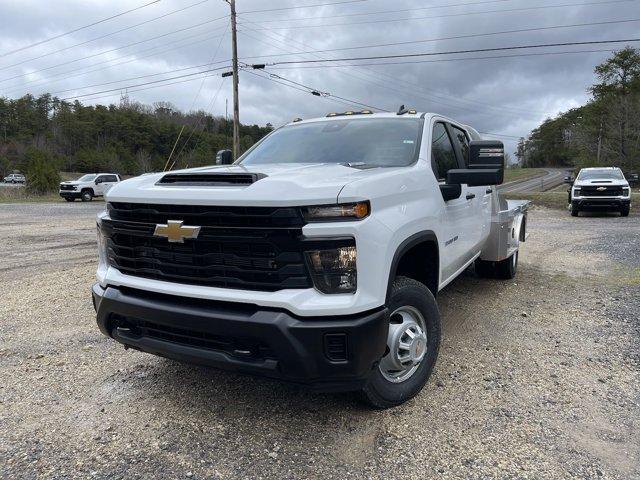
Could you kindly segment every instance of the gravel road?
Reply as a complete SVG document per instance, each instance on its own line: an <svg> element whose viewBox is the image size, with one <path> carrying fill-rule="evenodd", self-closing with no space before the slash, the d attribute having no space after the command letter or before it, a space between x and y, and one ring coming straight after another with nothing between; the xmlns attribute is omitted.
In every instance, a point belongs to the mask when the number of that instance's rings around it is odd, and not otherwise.
<svg viewBox="0 0 640 480"><path fill-rule="evenodd" d="M437 478L486 479L640 478L640 217L608 216L570 217L569 212L535 209L529 217L530 238L523 253L517 280L508 282L480 280L470 270L438 296L443 319L443 343L435 373L423 393L405 405L388 411L368 411L352 394L318 395L294 386L182 364L123 348L97 331L89 293L96 261L94 214L105 205L95 202L90 204L0 205L0 467L6 479L57 478L342 479L346 478L413 479Z"/></svg>

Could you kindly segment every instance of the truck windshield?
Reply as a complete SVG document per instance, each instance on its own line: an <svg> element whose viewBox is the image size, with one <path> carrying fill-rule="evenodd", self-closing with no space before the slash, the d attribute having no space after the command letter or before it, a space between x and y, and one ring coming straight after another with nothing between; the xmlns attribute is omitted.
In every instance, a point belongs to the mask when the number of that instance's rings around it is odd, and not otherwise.
<svg viewBox="0 0 640 480"><path fill-rule="evenodd" d="M282 163L321 163L362 164L375 167L395 167L411 165L416 159L422 131L422 120L413 118L368 118L321 121L284 127L272 133L242 158L240 164L251 165Z"/></svg>
<svg viewBox="0 0 640 480"><path fill-rule="evenodd" d="M82 182L88 182L93 181L96 177L96 175L94 174L88 174L79 178L77 181Z"/></svg>
<svg viewBox="0 0 640 480"><path fill-rule="evenodd" d="M623 180L623 173L619 170L609 169L603 170L584 170L579 173L577 180Z"/></svg>

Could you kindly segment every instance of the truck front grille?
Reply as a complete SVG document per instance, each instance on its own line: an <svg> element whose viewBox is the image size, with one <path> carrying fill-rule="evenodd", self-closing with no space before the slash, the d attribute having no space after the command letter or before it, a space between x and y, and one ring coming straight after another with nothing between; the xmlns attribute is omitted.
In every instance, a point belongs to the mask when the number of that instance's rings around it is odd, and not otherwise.
<svg viewBox="0 0 640 480"><path fill-rule="evenodd" d="M76 189L76 187L75 185L61 184L60 186L60 190L67 191L72 191Z"/></svg>
<svg viewBox="0 0 640 480"><path fill-rule="evenodd" d="M302 246L302 228L293 224L303 220L290 212L278 212L279 209L259 209L182 206L172 206L124 204L109 204L110 219L103 220L102 228L106 237L109 264L124 274L164 281L205 286L251 290L274 291L290 288L311 288L312 283L305 264ZM163 224L169 220L183 220L185 225L202 226L197 239L187 239L182 243L171 243L166 238L154 236L156 224ZM290 223L287 227L264 226L270 223Z"/></svg>
<svg viewBox="0 0 640 480"><path fill-rule="evenodd" d="M581 196L600 197L623 196L622 188L624 187L616 186L587 186L585 187L581 187ZM605 190L598 190L603 189Z"/></svg>

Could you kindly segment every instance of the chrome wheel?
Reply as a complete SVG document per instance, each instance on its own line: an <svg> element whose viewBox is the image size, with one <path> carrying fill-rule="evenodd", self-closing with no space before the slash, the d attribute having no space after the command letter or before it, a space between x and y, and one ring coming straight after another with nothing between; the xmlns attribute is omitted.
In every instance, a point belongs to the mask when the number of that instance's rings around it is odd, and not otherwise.
<svg viewBox="0 0 640 480"><path fill-rule="evenodd" d="M427 344L426 323L423 316L414 306L401 306L391 314L387 344L387 352L381 361L379 367L382 374L388 381L395 383L403 382L412 376L418 368L427 351Z"/></svg>

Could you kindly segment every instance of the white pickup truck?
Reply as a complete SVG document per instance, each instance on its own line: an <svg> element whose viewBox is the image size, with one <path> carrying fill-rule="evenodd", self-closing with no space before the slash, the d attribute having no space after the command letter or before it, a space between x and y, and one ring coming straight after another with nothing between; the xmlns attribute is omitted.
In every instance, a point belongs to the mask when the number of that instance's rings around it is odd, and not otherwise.
<svg viewBox="0 0 640 480"><path fill-rule="evenodd" d="M504 150L501 142L479 140L475 130L440 115L406 110L396 113L351 112L291 123L274 131L251 148L234 164L147 175L124 181L107 192L107 210L98 216L99 265L93 295L99 329L125 346L174 359L269 376L306 385L322 391L361 391L371 404L380 408L395 406L417 394L427 382L437 358L441 334L436 295L474 262L479 275L508 279L516 274L519 244L525 237L527 203L502 201L494 186L503 182ZM217 158L226 163L227 152Z"/></svg>
<svg viewBox="0 0 640 480"><path fill-rule="evenodd" d="M592 210L620 212L621 216L628 216L630 212L631 200L631 191L629 183L625 178L623 172L617 167L598 167L581 169L574 182L568 181L571 185L569 192L569 201L572 216L578 216L580 211Z"/></svg>
<svg viewBox="0 0 640 480"><path fill-rule="evenodd" d="M121 181L120 175L109 173L98 173L96 174L87 174L74 181L67 181L60 183L59 190L59 195L67 201L72 202L76 199L80 199L84 202L90 201L95 197L102 197L115 185Z"/></svg>

